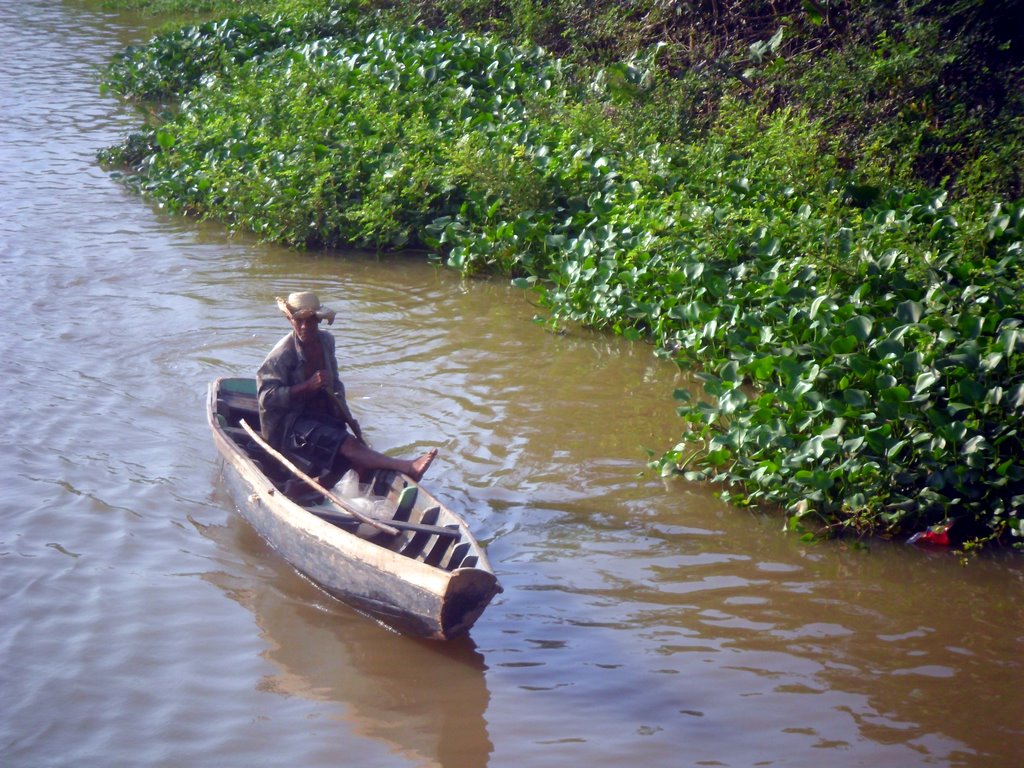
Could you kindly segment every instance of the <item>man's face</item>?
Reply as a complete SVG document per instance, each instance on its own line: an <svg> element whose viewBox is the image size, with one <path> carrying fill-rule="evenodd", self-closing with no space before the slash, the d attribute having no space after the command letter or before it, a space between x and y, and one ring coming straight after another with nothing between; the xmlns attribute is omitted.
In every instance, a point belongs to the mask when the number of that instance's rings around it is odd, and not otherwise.
<svg viewBox="0 0 1024 768"><path fill-rule="evenodd" d="M291 323L296 334L301 344L305 345L313 341L317 337L319 319L314 315L301 319L295 318L291 318Z"/></svg>

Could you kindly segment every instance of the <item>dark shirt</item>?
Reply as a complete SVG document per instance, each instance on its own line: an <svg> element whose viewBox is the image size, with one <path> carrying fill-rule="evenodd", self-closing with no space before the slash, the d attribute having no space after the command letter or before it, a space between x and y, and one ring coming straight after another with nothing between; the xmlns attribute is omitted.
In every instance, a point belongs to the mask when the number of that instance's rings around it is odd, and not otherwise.
<svg viewBox="0 0 1024 768"><path fill-rule="evenodd" d="M263 362L257 373L257 391L262 435L273 447L280 448L289 428L300 414L333 414L326 393L320 392L311 397L291 397L291 387L301 383L310 377L314 371L307 372L307 359L294 333L289 333L276 344ZM344 388L339 376L333 335L320 329L318 335L322 349L323 367L333 379L333 389L344 403Z"/></svg>

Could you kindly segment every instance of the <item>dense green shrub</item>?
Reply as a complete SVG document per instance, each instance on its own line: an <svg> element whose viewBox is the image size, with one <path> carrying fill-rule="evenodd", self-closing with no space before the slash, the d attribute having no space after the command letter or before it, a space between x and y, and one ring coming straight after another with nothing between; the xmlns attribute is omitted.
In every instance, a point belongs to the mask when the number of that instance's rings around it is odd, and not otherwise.
<svg viewBox="0 0 1024 768"><path fill-rule="evenodd" d="M555 65L535 49L518 49L481 39L416 30L366 32L366 25L337 12L304 16L296 25L244 16L160 36L146 49L129 51L114 62L108 85L122 92L145 96L166 93L169 82L187 94L173 116L104 155L107 162L135 167L128 181L177 210L215 217L268 238L296 245L319 246L355 243L394 247L418 244L421 230L436 217L474 202L462 200L464 181L484 175L505 185L524 185L528 178L507 173L512 156L494 154L480 158L471 149L491 133L501 132L523 112L520 81L531 77L537 88L559 76ZM501 195L484 187L485 197Z"/></svg>
<svg viewBox="0 0 1024 768"><path fill-rule="evenodd" d="M128 182L175 210L216 218L275 240L308 247L354 243L385 248L425 245L457 270L502 272L542 291L553 325L568 320L655 342L661 354L701 373L706 395L696 404L679 392L686 433L659 466L722 484L727 499L785 507L791 527L897 533L952 519L966 539L1023 536L1024 465L1020 427L1024 404L1024 313L1021 308L1024 202L1012 202L1020 171L988 133L968 149L941 151L981 118L934 117L949 107L935 96L957 54L927 44L948 18L870 4L861 19L844 3L765 3L791 14L773 35L740 3L721 3L721 36L680 47L659 3L641 4L616 22L607 2L581 8L521 1L491 9L465 1L409 4L421 16L543 36L597 29L586 55L609 60L595 69L577 54L568 62L530 44L400 23L405 5L379 16L354 3L316 13L271 17L244 15L168 33L115 59L106 82L120 94L177 101L160 119L103 156L124 168ZM654 19L676 45L641 46L619 60L609 55L617 23L639 42ZM993 113L1012 147L1020 148L1014 93Z"/></svg>

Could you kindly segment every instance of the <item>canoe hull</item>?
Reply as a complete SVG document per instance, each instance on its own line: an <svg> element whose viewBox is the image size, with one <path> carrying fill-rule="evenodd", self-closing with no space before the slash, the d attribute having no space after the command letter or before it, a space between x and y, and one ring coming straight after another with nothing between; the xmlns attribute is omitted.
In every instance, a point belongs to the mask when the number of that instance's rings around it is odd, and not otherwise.
<svg viewBox="0 0 1024 768"><path fill-rule="evenodd" d="M218 415L218 393L227 383L245 380L219 379L210 388L209 418L215 444L224 461L224 476L244 518L293 567L335 597L405 633L438 639L449 639L467 632L501 588L479 544L473 539L465 523L449 509L441 508L442 519L453 531L458 524L458 545L453 541L448 556L454 560L456 551L470 556L462 560L472 566L446 568L428 564L429 554L415 558L401 552L410 549L412 533L399 538L383 535L372 540L327 522L285 496L246 450L229 435ZM399 475L391 483L396 486L415 485L411 480ZM424 505L436 499L416 485Z"/></svg>

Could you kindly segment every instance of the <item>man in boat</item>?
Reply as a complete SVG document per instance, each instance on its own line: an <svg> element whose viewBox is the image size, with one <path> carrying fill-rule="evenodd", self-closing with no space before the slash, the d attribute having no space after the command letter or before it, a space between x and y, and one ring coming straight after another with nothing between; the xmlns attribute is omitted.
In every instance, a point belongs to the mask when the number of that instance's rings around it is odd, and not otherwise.
<svg viewBox="0 0 1024 768"><path fill-rule="evenodd" d="M396 470L419 481L438 453L433 449L412 460L399 459L374 451L365 444L359 424L347 406L344 387L339 376L333 334L318 327L322 320L333 323L335 312L323 306L313 292L291 293L287 299L277 298L277 305L292 325L292 331L275 345L257 372L258 403L263 437L272 446L294 459L312 474L321 473L321 484L330 487L351 467L363 478L375 469ZM286 493L299 492L302 484L296 483L285 489Z"/></svg>

